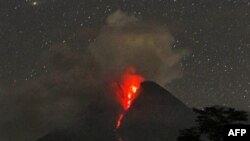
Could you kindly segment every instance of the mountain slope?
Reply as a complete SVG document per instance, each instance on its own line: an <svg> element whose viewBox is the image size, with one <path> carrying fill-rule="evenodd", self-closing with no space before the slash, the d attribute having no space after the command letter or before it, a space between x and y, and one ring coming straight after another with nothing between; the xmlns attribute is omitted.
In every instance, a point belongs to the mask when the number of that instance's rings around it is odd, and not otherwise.
<svg viewBox="0 0 250 141"><path fill-rule="evenodd" d="M194 123L195 116L192 110L188 108L188 107L166 90L155 83L147 81L142 83L139 93L140 93L138 97L134 102L131 107L125 115L123 120L119 131L124 141L158 141L175 140L179 134L179 130L192 126Z"/></svg>
<svg viewBox="0 0 250 141"><path fill-rule="evenodd" d="M179 129L184 129L191 126L194 122L195 117L193 111L184 104L176 98L170 93L156 83L147 81L142 83L140 88L138 92L140 93L137 99L133 103L130 108L125 114L120 127L118 131L116 132L114 128L116 120L117 119L113 117L118 117L115 111L117 105L109 104L113 102L102 98L98 100L100 102L93 102L93 104L89 109L88 113L82 115L84 120L71 127L66 129L62 129L51 132L37 141L106 141L118 141L116 133L122 138L123 141L169 141L176 140L176 138L179 134Z"/></svg>

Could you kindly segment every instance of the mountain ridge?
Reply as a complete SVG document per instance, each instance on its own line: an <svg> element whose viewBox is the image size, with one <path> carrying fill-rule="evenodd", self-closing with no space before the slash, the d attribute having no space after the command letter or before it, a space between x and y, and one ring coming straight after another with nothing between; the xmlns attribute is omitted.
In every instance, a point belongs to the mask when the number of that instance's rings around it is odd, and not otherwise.
<svg viewBox="0 0 250 141"><path fill-rule="evenodd" d="M169 92L154 82L150 81L146 81L141 84L140 90L139 88L138 92L139 94L132 104L130 108L125 114L120 127L118 130L115 130L115 122L112 118L116 108L110 103L106 108L104 104L99 104L93 103L92 109L91 107L89 112L88 112L86 120L81 123L76 127L60 130L56 130L49 133L36 141L79 141L83 140L94 141L118 141L120 136L124 141L156 141L175 140L179 134L179 129L184 129L187 127L191 126L194 120L192 115L194 114L191 109L184 104ZM111 123L114 122L114 126L111 125ZM107 102L99 102L102 103L109 103ZM101 100L105 101L104 99Z"/></svg>

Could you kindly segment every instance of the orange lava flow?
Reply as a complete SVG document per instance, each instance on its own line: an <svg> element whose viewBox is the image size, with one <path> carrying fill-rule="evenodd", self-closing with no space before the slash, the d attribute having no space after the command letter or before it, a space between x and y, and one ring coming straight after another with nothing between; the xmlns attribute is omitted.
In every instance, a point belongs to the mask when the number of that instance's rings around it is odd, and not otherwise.
<svg viewBox="0 0 250 141"><path fill-rule="evenodd" d="M120 114L118 120L117 121L116 128L119 128L121 124L121 120L123 119L124 114Z"/></svg>
<svg viewBox="0 0 250 141"><path fill-rule="evenodd" d="M141 83L144 79L140 74L136 73L136 72L135 68L131 67L130 67L126 69L121 78L121 80L113 84L115 92L115 96L116 94L117 99L125 111L127 111L130 107L133 101L137 96L137 91L139 88ZM119 116L117 123L116 128L119 128L121 124L122 119L124 115L122 112Z"/></svg>

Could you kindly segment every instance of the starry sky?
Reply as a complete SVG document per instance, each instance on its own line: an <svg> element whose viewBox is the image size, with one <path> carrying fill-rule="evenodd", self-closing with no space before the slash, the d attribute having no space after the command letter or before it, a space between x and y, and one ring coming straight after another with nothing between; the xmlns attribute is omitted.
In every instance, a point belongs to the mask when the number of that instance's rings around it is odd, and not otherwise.
<svg viewBox="0 0 250 141"><path fill-rule="evenodd" d="M1 0L0 5L0 120L0 140L34 140L46 134L52 130L63 126L70 125L78 120L75 115L79 117L89 104L95 103L96 99L104 99L98 93L107 93L98 89L103 84L103 76L113 77L113 72L107 69L123 69L118 64L128 64L128 59L136 60L138 72L146 72L145 79L160 80L156 82L163 86L184 103L191 107L201 107L215 105L221 105L228 106L243 110L250 111L250 19L250 0L122 0L13 0L9 1ZM101 68L100 64L106 66ZM140 47L145 45L145 49ZM143 62L143 56L146 61Z"/></svg>
<svg viewBox="0 0 250 141"><path fill-rule="evenodd" d="M168 27L174 39L174 43L170 46L174 49L184 49L188 51L188 55L182 58L180 65L183 72L182 78L177 79L166 85L167 89L189 106L192 107L199 107L218 104L246 110L250 110L250 39L250 1L248 0L151 0L79 0L19 0L5 1L1 0L0 5L0 83L1 88L0 92L4 92L4 89L10 87L13 89L18 86L46 75L49 73L49 63L44 60L45 56L51 50L52 46L60 44L62 45L66 44L73 50L79 52L84 52L89 44L94 42L101 30L108 16L118 10L135 17L143 21L152 21L162 23Z"/></svg>

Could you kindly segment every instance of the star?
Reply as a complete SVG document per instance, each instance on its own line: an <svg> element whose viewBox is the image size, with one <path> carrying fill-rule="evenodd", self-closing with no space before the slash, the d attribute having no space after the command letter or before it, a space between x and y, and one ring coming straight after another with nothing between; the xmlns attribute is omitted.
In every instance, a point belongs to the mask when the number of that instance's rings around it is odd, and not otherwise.
<svg viewBox="0 0 250 141"><path fill-rule="evenodd" d="M37 1L33 1L32 4L34 6L38 5L38 2Z"/></svg>

